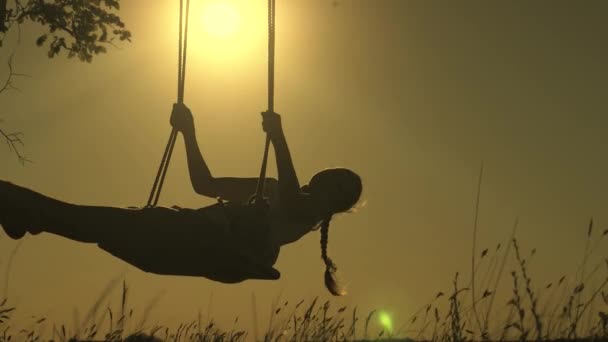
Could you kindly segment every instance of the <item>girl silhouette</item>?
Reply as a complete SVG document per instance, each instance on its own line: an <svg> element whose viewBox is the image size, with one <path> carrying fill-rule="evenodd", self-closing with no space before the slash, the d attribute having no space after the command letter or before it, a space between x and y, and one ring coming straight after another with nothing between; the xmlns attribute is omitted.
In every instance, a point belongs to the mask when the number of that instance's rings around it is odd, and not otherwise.
<svg viewBox="0 0 608 342"><path fill-rule="evenodd" d="M70 204L5 181L0 181L0 223L11 238L18 239L29 233L47 232L85 243L93 243L115 256L147 272L160 274L204 277L226 283L236 283L248 279L279 279L280 273L273 267L278 257L280 246L297 241L304 235L320 228L321 238L321 255L326 265L325 278L326 288L334 295L344 295L335 278L336 267L327 254L328 234L330 222L334 214L348 211L355 206L361 196L362 186L360 177L351 170L343 168L326 169L314 175L306 185L300 186L289 151L279 115L272 112L262 112L264 131L269 135L275 151L279 179L266 178L265 191L269 205L247 204L257 185L257 178L213 177L199 149L192 114L184 104L174 104L170 123L184 138L189 174L194 191L200 195L218 198L218 203L201 209L150 207L134 209Z"/></svg>

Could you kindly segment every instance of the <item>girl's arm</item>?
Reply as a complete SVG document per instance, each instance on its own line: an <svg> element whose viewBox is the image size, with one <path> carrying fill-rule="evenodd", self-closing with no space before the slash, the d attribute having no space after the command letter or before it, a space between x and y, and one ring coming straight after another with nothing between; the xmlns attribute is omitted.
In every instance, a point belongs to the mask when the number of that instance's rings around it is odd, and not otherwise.
<svg viewBox="0 0 608 342"><path fill-rule="evenodd" d="M183 134L185 145L188 169L192 186L196 193L207 196L216 197L216 193L214 179L200 151L194 130L194 129L190 132L183 132Z"/></svg>
<svg viewBox="0 0 608 342"><path fill-rule="evenodd" d="M269 136L273 144L277 164L278 174L278 183L281 203L290 211L298 209L302 201L302 194L300 190L300 186L287 143L282 127L280 115L272 112L263 112L263 127Z"/></svg>
<svg viewBox="0 0 608 342"><path fill-rule="evenodd" d="M212 196L216 192L214 189L214 179L200 151L196 137L193 117L191 111L183 104L174 104L170 122L173 128L181 132L184 138L188 167L191 183L195 191L199 194L208 196Z"/></svg>
<svg viewBox="0 0 608 342"><path fill-rule="evenodd" d="M184 104L175 104L173 110L171 118L171 123L174 128L181 132L184 138L188 168L191 183L195 192L201 195L215 198L220 197L228 201L233 201L244 202L255 192L257 185L257 178L217 177L213 177L209 168L202 155L197 141L193 118L189 109ZM266 192L271 198L278 184L277 180L272 178L267 178L265 184Z"/></svg>

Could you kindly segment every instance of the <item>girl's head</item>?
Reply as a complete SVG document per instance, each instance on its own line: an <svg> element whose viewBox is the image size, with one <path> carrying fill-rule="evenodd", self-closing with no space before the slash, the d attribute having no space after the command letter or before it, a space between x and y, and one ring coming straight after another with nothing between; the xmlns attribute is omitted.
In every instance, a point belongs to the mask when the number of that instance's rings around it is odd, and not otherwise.
<svg viewBox="0 0 608 342"><path fill-rule="evenodd" d="M330 222L334 214L348 211L356 205L361 195L362 189L362 185L361 178L351 170L343 168L334 168L324 170L314 175L311 179L308 186L308 190L311 196L317 200L324 217L321 224L321 255L326 267L324 278L327 289L335 296L341 296L346 293L337 282L335 274L337 270L336 266L327 254L328 234Z"/></svg>
<svg viewBox="0 0 608 342"><path fill-rule="evenodd" d="M325 217L338 213L344 212L349 210L355 206L359 199L362 191L362 185L361 178L355 173L349 169L343 168L330 168L317 173L310 180L308 186L308 190L311 196L316 199L319 206Z"/></svg>

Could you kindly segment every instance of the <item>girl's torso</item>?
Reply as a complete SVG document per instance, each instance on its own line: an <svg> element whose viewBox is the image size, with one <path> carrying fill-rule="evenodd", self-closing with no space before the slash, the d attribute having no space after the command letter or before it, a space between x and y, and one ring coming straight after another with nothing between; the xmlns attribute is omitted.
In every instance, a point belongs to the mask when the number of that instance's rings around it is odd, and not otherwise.
<svg viewBox="0 0 608 342"><path fill-rule="evenodd" d="M298 219L288 215L281 205L280 197L278 189L278 186L268 188L269 201L270 223L270 238L272 242L280 246L294 242L298 240L307 233L314 229L320 223L305 219Z"/></svg>

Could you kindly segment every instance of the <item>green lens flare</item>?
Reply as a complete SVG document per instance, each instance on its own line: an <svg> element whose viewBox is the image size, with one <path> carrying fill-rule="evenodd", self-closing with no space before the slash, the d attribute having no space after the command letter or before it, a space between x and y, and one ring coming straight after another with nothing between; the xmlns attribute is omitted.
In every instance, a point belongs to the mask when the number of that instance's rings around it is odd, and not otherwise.
<svg viewBox="0 0 608 342"><path fill-rule="evenodd" d="M392 320L390 316L387 312L380 312L379 315L379 320L382 327L388 332L392 332L392 328L393 328L392 324Z"/></svg>

